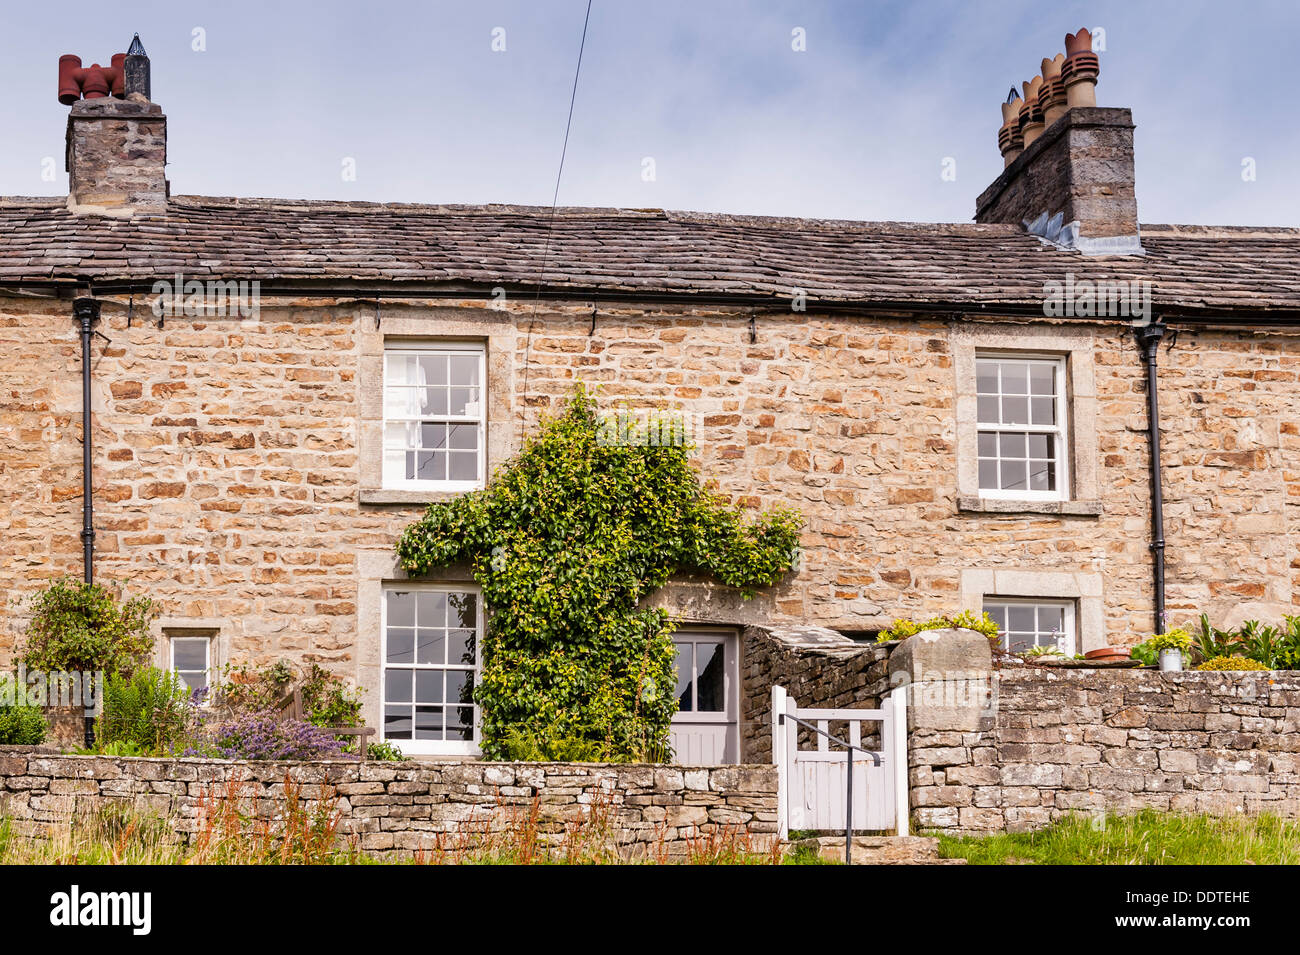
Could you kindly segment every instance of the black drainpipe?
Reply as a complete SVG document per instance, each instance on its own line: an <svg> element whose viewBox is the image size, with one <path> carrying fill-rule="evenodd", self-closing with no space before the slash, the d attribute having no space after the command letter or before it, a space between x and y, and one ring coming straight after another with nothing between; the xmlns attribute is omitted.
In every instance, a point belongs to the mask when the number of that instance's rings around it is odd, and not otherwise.
<svg viewBox="0 0 1300 955"><path fill-rule="evenodd" d="M87 584L93 584L94 532L92 443L91 342L94 322L98 320L100 313L100 304L95 298L79 297L73 301L74 317L80 324L81 350L83 441L83 526L82 530L84 579ZM84 718L84 732L85 744L88 748L94 745L94 718L88 714Z"/></svg>
<svg viewBox="0 0 1300 955"><path fill-rule="evenodd" d="M1153 577L1155 601L1155 633L1165 633L1165 554L1166 542L1164 536L1162 478L1160 450L1160 423L1158 397L1158 380L1157 357L1160 344L1169 328L1158 320L1134 328L1134 334L1145 358L1147 374L1147 402L1150 466L1152 533Z"/></svg>
<svg viewBox="0 0 1300 955"><path fill-rule="evenodd" d="M83 527L80 535L83 543L83 557L84 579L87 584L93 584L94 524L92 465L92 407L91 384L91 341L94 323L100 316L100 304L95 298L80 297L74 300L74 317L80 322L81 351L83 442Z"/></svg>

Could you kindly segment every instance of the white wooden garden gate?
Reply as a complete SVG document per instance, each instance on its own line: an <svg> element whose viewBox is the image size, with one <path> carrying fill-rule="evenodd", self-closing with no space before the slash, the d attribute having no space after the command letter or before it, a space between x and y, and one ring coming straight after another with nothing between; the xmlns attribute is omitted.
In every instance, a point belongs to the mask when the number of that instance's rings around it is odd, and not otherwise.
<svg viewBox="0 0 1300 955"><path fill-rule="evenodd" d="M773 757L778 769L780 837L786 839L790 830L844 830L846 826L847 782L847 748L828 739L828 733L854 746L852 827L854 831L890 831L907 836L909 826L905 686L894 689L878 709L823 709L798 707L782 686L772 687ZM880 749L874 750L880 765L861 747L863 722L879 723ZM817 726L815 749L800 749L800 727L795 719Z"/></svg>

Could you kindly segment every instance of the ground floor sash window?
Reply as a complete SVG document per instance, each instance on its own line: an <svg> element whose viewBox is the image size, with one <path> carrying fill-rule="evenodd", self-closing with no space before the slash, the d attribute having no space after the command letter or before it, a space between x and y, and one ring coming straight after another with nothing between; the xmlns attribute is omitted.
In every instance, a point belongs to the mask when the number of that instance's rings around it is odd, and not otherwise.
<svg viewBox="0 0 1300 955"><path fill-rule="evenodd" d="M478 710L472 699L479 672L483 618L480 593L469 587L404 584L385 587L383 606L383 738L397 744L404 752L434 754L473 754L478 751L479 731Z"/></svg>

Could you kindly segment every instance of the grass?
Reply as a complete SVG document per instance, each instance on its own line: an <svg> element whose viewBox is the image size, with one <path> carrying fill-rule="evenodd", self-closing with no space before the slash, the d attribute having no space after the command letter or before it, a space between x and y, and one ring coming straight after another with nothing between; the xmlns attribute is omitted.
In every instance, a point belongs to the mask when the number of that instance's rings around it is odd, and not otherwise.
<svg viewBox="0 0 1300 955"><path fill-rule="evenodd" d="M336 835L340 817L331 793L323 791L314 799L305 793L302 786L287 778L274 821L256 817L238 779L222 787L214 786L198 800L189 841L183 843L178 833L177 820L134 809L128 804L109 803L90 813L79 813L64 822L39 826L34 836L18 831L12 820L0 817L0 865L81 864L192 865L217 864L326 864L355 861L359 853Z"/></svg>
<svg viewBox="0 0 1300 955"><path fill-rule="evenodd" d="M1185 865L1300 864L1300 822L1269 815L1216 817L1144 810L1129 816L1069 816L1035 832L971 837L940 835L940 855L945 858L964 858L975 865L1026 864L1055 865Z"/></svg>
<svg viewBox="0 0 1300 955"><path fill-rule="evenodd" d="M313 796L287 778L272 821L254 810L257 801L247 797L239 780L213 787L197 801L188 839L182 841L177 820L137 811L126 805L108 805L52 825L17 824L0 816L0 865L79 864L195 865L360 864L404 863L422 865L465 864L492 865L576 864L581 865L621 864L627 861L618 840L614 806L608 796L597 792L582 817L566 822L561 830L543 822L539 798L524 806L499 805L493 819L450 833L430 833L430 842L407 857L369 856L338 829L341 817L333 791L324 786ZM763 865L783 862L779 847L758 849L749 834L734 825L696 831L686 839L685 855L669 856L666 827L661 825L635 861L654 864L729 865Z"/></svg>

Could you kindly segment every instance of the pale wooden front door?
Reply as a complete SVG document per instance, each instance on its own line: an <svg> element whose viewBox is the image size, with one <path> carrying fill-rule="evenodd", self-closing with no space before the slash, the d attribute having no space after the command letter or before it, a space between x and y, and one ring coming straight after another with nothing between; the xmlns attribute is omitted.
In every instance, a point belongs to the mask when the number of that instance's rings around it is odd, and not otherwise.
<svg viewBox="0 0 1300 955"><path fill-rule="evenodd" d="M734 632L706 630L680 630L673 637L677 652L677 685L678 713L673 717L670 738L676 764L702 766L738 763L739 753L738 711L739 707L738 638Z"/></svg>

